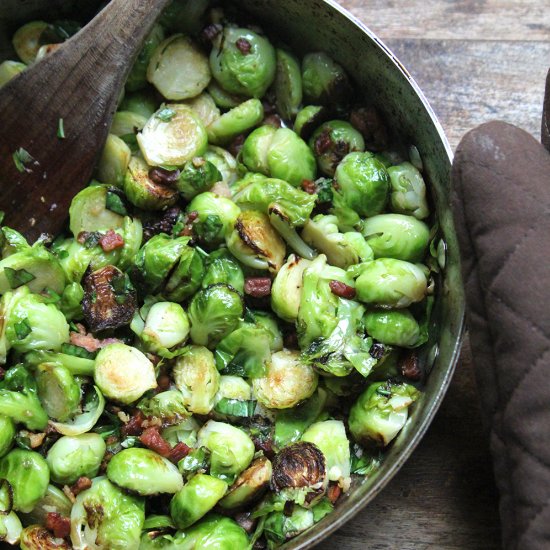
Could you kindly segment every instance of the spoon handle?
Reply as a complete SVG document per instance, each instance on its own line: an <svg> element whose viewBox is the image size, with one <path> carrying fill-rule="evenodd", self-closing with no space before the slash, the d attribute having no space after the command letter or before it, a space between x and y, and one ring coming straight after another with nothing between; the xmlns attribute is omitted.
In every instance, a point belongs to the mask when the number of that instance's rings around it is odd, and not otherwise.
<svg viewBox="0 0 550 550"><path fill-rule="evenodd" d="M6 211L6 224L24 232L26 236L33 239L44 233L57 233L63 225L71 199L89 180L106 138L117 106L120 91L143 43L168 0L112 0L87 26L40 62L29 68L0 89L0 110L2 121L0 136L0 209ZM33 158L24 171L18 170L11 157L22 147ZM65 137L60 138L58 131L62 123Z"/></svg>

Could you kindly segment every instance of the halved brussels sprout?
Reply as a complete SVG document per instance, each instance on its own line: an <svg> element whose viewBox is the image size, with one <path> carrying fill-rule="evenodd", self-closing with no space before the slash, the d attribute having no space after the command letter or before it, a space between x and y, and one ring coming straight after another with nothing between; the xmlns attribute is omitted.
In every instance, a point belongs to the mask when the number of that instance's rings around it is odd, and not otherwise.
<svg viewBox="0 0 550 550"><path fill-rule="evenodd" d="M420 336L420 328L418 323L411 313L406 309L392 311L384 310L368 311L364 318L364 323L368 334L381 343L389 345L394 345L402 347L413 347L419 342Z"/></svg>
<svg viewBox="0 0 550 550"><path fill-rule="evenodd" d="M131 158L131 151L129 146L119 137L113 134L109 134L105 143L97 168L97 177L100 182L118 187L122 187L124 180Z"/></svg>
<svg viewBox="0 0 550 550"><path fill-rule="evenodd" d="M39 524L44 525L46 520L47 514L53 512L69 518L72 506L72 503L62 490L51 484L49 484L45 495L35 505L31 512L25 514L19 513L20 517L26 525Z"/></svg>
<svg viewBox="0 0 550 550"><path fill-rule="evenodd" d="M274 353L271 357L271 361L268 365L268 371L266 377L256 378L252 381L254 393L260 403L264 406L271 409L283 409L293 407L311 396L317 387L318 377L312 368L301 361L299 352L295 351L284 350Z"/></svg>
<svg viewBox="0 0 550 550"><path fill-rule="evenodd" d="M139 336L149 350L153 352L162 354L169 349L182 345L186 340L188 336L190 328L189 320L183 308L178 304L171 302L157 302L151 306L146 317L143 330Z"/></svg>
<svg viewBox="0 0 550 550"><path fill-rule="evenodd" d="M191 329L190 333L192 341L197 344L206 346L210 348L214 347L226 336L235 329L244 311L242 297L233 287L219 283L199 291L193 298L188 309L188 313L191 324Z"/></svg>
<svg viewBox="0 0 550 550"><path fill-rule="evenodd" d="M124 191L129 201L138 208L145 210L162 210L176 203L178 196L177 190L173 188L158 183L152 180L149 176L150 167L140 156L133 156L130 161L123 181Z"/></svg>
<svg viewBox="0 0 550 550"><path fill-rule="evenodd" d="M27 68L26 64L15 61L6 60L0 63L0 88L7 83Z"/></svg>
<svg viewBox="0 0 550 550"><path fill-rule="evenodd" d="M197 440L197 434L201 426L195 418L196 417L191 416L179 424L165 428L161 432L162 437L174 448L178 443L182 442L191 447L195 447Z"/></svg>
<svg viewBox="0 0 550 550"><path fill-rule="evenodd" d="M132 548L138 548L142 528L145 519L143 499L129 495L114 485L105 477L98 477L93 480L91 488L80 493L77 497L71 512L71 541L74 548L108 548L112 550L126 550Z"/></svg>
<svg viewBox="0 0 550 550"><path fill-rule="evenodd" d="M303 140L308 140L315 129L329 118L331 113L329 109L325 107L317 105L309 105L302 108L297 114L294 124L293 129Z"/></svg>
<svg viewBox="0 0 550 550"><path fill-rule="evenodd" d="M322 253L326 255L328 262L332 265L345 269L362 261L368 261L373 259L373 251L359 232L352 232L340 233L338 229L338 218L333 215L324 215L320 214L307 221L302 232L302 237L304 241L313 246Z"/></svg>
<svg viewBox="0 0 550 550"><path fill-rule="evenodd" d="M30 525L21 531L20 540L20 548L23 550L70 550L71 546L64 540L56 537L51 532L41 525Z"/></svg>
<svg viewBox="0 0 550 550"><path fill-rule="evenodd" d="M268 39L248 29L226 26L221 34L217 36L210 57L210 64L213 76L224 89L231 93L243 95L247 97L261 98L274 80L276 71L276 57L275 50Z"/></svg>
<svg viewBox="0 0 550 550"><path fill-rule="evenodd" d="M223 145L228 143L235 137L256 126L263 120L264 114L263 106L260 100L256 99L250 99L239 104L210 123L207 128L208 138L209 142L216 145Z"/></svg>
<svg viewBox="0 0 550 550"><path fill-rule="evenodd" d="M192 108L184 104L166 104L149 119L141 132L137 136L137 140L143 155L148 164L152 166L181 166L187 161L204 153L208 143L208 138L203 123Z"/></svg>
<svg viewBox="0 0 550 550"><path fill-rule="evenodd" d="M110 133L118 137L123 138L127 136L133 136L146 125L148 118L141 114L134 111L117 111L114 115L112 124L110 129Z"/></svg>
<svg viewBox="0 0 550 550"><path fill-rule="evenodd" d="M220 376L216 367L213 354L207 348L200 346L188 346L182 355L177 358L172 373L176 387L182 392L186 408L196 414L207 414L212 410L216 394L219 388Z"/></svg>
<svg viewBox="0 0 550 550"><path fill-rule="evenodd" d="M64 367L74 376L93 376L95 359L79 357L65 353L52 352L40 350L30 352L25 355L25 363L33 368L43 363L51 363L58 364Z"/></svg>
<svg viewBox="0 0 550 550"><path fill-rule="evenodd" d="M147 390L157 387L154 367L150 360L141 352L135 348L121 343L114 343L106 346L100 350L96 358L94 377L95 382L105 396L111 399L127 404L137 401Z"/></svg>
<svg viewBox="0 0 550 550"><path fill-rule="evenodd" d="M250 400L252 396L252 389L248 382L242 376L226 375L221 375L220 380L219 389L216 395L216 401L218 402L222 399L227 399L245 401Z"/></svg>
<svg viewBox="0 0 550 550"><path fill-rule="evenodd" d="M210 145L204 155L204 158L216 166L222 176L221 184L225 184L230 187L238 179L238 167L236 159L233 155L223 148L212 145ZM216 189L217 185L213 187Z"/></svg>
<svg viewBox="0 0 550 550"><path fill-rule="evenodd" d="M106 445L103 439L99 434L91 433L86 433L76 436L64 436L57 440L48 451L46 458L50 471L51 477L53 481L62 485L70 485L76 482L80 476L85 476L91 478L96 476L104 456L106 449Z"/></svg>
<svg viewBox="0 0 550 550"><path fill-rule="evenodd" d="M50 477L50 473L46 461L39 453L21 449L14 449L0 460L0 479L4 479L8 481L13 492L13 510L23 512L30 512L38 501L43 498L46 493Z"/></svg>
<svg viewBox="0 0 550 550"><path fill-rule="evenodd" d="M221 116L220 111L211 95L206 91L195 97L189 99L184 102L193 109L202 121L205 127L207 127Z"/></svg>
<svg viewBox="0 0 550 550"><path fill-rule="evenodd" d="M237 476L249 466L254 456L255 448L251 439L244 431L235 426L226 423L210 420L199 430L197 445L201 447L206 447L210 452L210 474L224 480L231 485Z"/></svg>
<svg viewBox="0 0 550 550"><path fill-rule="evenodd" d="M59 364L51 363L42 363L36 368L35 372L38 394L39 398L44 409L47 413L49 417L62 422L70 418L76 410L80 401L80 385L77 383L68 369Z"/></svg>
<svg viewBox="0 0 550 550"><path fill-rule="evenodd" d="M347 438L344 423L339 420L328 420L312 424L305 432L302 437L302 441L310 442L317 446L325 456L327 476L329 481L337 481L344 491L348 490L351 482L351 467L350 444Z"/></svg>
<svg viewBox="0 0 550 550"><path fill-rule="evenodd" d="M345 104L349 100L352 90L348 77L344 69L326 54L322 52L316 52L305 55L302 61L302 81L304 97L309 102L320 105L324 105Z"/></svg>
<svg viewBox="0 0 550 550"><path fill-rule="evenodd" d="M136 493L142 496L155 495L161 493L176 493L183 488L183 479L176 466L169 461L152 450L139 448L129 448L121 451L111 458L107 467L107 476L110 481L120 487L132 493Z"/></svg>
<svg viewBox="0 0 550 550"><path fill-rule="evenodd" d="M211 72L207 56L202 52L195 42L186 36L179 34L168 38L158 45L149 62L147 72L147 78L166 99L173 100L182 100L198 96L209 84L211 77Z"/></svg>
<svg viewBox="0 0 550 550"><path fill-rule="evenodd" d="M276 133L277 129L270 125L262 125L249 134L244 143L242 148L241 157L243 164L251 171L255 173L261 173L265 175L269 175L269 169L267 161L267 154Z"/></svg>
<svg viewBox="0 0 550 550"><path fill-rule="evenodd" d="M411 262L420 262L426 254L430 238L430 229L426 224L412 216L407 216L399 214L381 214L364 220L362 228L362 232L373 252L375 258L385 257L398 259Z"/></svg>
<svg viewBox="0 0 550 550"><path fill-rule="evenodd" d="M166 282L162 291L162 296L172 302L182 302L194 294L200 287L204 274L204 265L203 256L204 252L195 247L189 247L184 248L176 268L171 273Z"/></svg>
<svg viewBox="0 0 550 550"><path fill-rule="evenodd" d="M255 211L246 211L241 213L237 219L234 230L230 233L226 240L230 252L243 264L256 269L267 270L277 273L283 264L286 251L285 243L270 223L269 219L265 214Z"/></svg>
<svg viewBox="0 0 550 550"><path fill-rule="evenodd" d="M235 288L240 294L244 293L244 276L243 271L238 263L229 252L226 248L221 248L212 252L209 256L207 260L206 270L201 284L204 289L214 284L223 283Z"/></svg>
<svg viewBox="0 0 550 550"><path fill-rule="evenodd" d="M272 465L270 460L265 457L260 457L251 464L237 479L229 489L227 493L218 503L220 507L227 510L231 510L246 506L259 499L265 492L268 488L272 473Z"/></svg>
<svg viewBox="0 0 550 550"><path fill-rule="evenodd" d="M271 292L271 306L274 312L282 319L288 322L293 322L297 319L300 306L303 283L303 272L310 266L311 262L307 260L294 255L290 255L287 261L278 272L273 282Z"/></svg>
<svg viewBox="0 0 550 550"><path fill-rule="evenodd" d="M391 182L391 205L394 212L411 215L420 220L429 217L429 210L426 197L426 185L420 172L409 161L402 164L388 168L388 172Z"/></svg>
<svg viewBox="0 0 550 550"><path fill-rule="evenodd" d="M388 258L381 258L362 265L361 273L356 282L357 300L376 306L388 308L405 308L413 303L422 301L427 293L427 279L424 271L417 265L400 260Z"/></svg>
<svg viewBox="0 0 550 550"><path fill-rule="evenodd" d="M276 105L278 113L286 120L291 120L297 115L299 107L302 101L302 80L300 64L298 60L293 54L281 49L276 50L277 67L274 86L276 97Z"/></svg>
<svg viewBox="0 0 550 550"><path fill-rule="evenodd" d="M285 500L291 500L300 505L310 506L321 498L327 488L328 482L326 467L326 460L323 454L315 444L308 442L299 442L285 447L276 454L273 463L273 473L271 481L271 487L274 492L281 494Z"/></svg>
<svg viewBox="0 0 550 550"><path fill-rule="evenodd" d="M281 545L286 541L296 536L300 533L311 527L315 524L314 511L300 506L294 505L291 515L287 516L283 511L276 511L269 514L264 524L264 530L265 536L271 546L275 548Z"/></svg>
<svg viewBox="0 0 550 550"><path fill-rule="evenodd" d="M359 222L359 217L366 217L379 214L384 210L389 196L390 184L390 178L383 164L375 158L374 154L369 152L355 152L347 155L336 168L334 192L334 213L339 217L340 225L349 230Z"/></svg>
<svg viewBox="0 0 550 550"><path fill-rule="evenodd" d="M315 154L318 166L322 173L328 176L333 176L338 165L346 155L352 152L361 152L365 150L365 144L362 136L350 123L340 120L331 120L321 125L313 134L308 143Z"/></svg>
<svg viewBox="0 0 550 550"><path fill-rule="evenodd" d="M4 513L0 515L0 541L13 545L19 544L23 530L22 524L16 513L12 511L8 513ZM35 550L47 550L45 546L37 546ZM24 550L28 547L23 544L19 547Z"/></svg>
<svg viewBox="0 0 550 550"><path fill-rule="evenodd" d="M207 512L211 510L227 491L227 484L222 480L212 476L204 474L197 474L178 492L173 497L170 504L170 514L176 526L181 529L185 529L204 516Z"/></svg>
<svg viewBox="0 0 550 550"><path fill-rule="evenodd" d="M158 46L164 39L164 30L161 25L156 24L151 31L145 40L128 76L126 83L126 89L129 91L134 91L142 89L147 86L147 78L148 68L151 59L156 52Z"/></svg>
<svg viewBox="0 0 550 550"><path fill-rule="evenodd" d="M385 447L396 437L406 423L408 416L408 407L419 398L420 392L411 385L404 383L394 383L388 381L372 383L361 395L351 409L349 417L349 428L352 435L357 442L363 445L371 447Z"/></svg>
<svg viewBox="0 0 550 550"><path fill-rule="evenodd" d="M41 21L32 21L20 27L15 33L13 37L13 46L18 56L24 63L29 64L36 60L35 59L38 51L43 44L42 39L43 34L48 30L50 26L48 23Z"/></svg>
<svg viewBox="0 0 550 550"><path fill-rule="evenodd" d="M13 421L10 417L4 415L0 415L0 458L4 456L8 453L11 448L13 444L16 432L15 425Z"/></svg>
<svg viewBox="0 0 550 550"><path fill-rule="evenodd" d="M246 100L247 98L236 94L232 94L223 89L215 79L212 79L207 89L209 94L220 109L232 109L238 106Z"/></svg>
<svg viewBox="0 0 550 550"><path fill-rule="evenodd" d="M159 419L164 427L180 424L183 421L190 416L185 405L185 400L182 392L175 390L169 390L157 394L148 399L144 398L138 403L137 408L142 411L146 417L153 417Z"/></svg>
<svg viewBox="0 0 550 550"><path fill-rule="evenodd" d="M210 190L216 182L221 181L222 175L214 164L203 158L196 157L192 160L187 162L181 171L177 184L177 189L184 198L189 201L199 194Z"/></svg>

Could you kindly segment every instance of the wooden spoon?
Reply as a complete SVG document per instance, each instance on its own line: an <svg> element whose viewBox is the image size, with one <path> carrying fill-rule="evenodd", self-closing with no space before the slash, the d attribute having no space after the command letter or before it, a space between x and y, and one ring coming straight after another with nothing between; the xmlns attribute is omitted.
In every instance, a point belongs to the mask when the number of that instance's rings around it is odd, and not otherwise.
<svg viewBox="0 0 550 550"><path fill-rule="evenodd" d="M40 62L26 70L0 89L0 210L5 212L5 224L20 231L30 240L34 240L43 233L56 234L62 229L72 197L88 183L108 133L122 86L143 43L168 0L113 0L87 26Z"/></svg>

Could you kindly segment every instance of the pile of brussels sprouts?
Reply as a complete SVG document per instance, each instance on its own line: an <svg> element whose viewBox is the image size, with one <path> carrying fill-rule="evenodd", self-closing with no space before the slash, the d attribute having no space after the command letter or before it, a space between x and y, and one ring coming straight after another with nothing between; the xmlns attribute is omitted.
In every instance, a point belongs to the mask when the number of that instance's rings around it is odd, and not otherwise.
<svg viewBox="0 0 550 550"><path fill-rule="evenodd" d="M95 174L96 179L74 197L66 233L29 244L18 231L0 228L0 539L27 549L237 549L276 547L325 518L356 475L372 475L383 460L383 451L406 424L410 406L419 398L423 369L416 349L427 341L438 253L436 230L425 222L430 217L419 154L392 141L380 114L357 93L343 68L322 51L299 56L274 42L230 6L211 8L206 0L175 0L155 27L133 67ZM33 21L17 30L12 43L22 62L6 61L0 65L1 85L77 31L77 23Z"/></svg>

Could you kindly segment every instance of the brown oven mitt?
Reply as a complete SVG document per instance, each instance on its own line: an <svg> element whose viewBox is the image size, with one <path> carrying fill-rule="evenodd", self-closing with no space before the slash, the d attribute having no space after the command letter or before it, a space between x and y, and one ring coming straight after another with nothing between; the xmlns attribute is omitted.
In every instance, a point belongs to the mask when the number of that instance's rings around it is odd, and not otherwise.
<svg viewBox="0 0 550 550"><path fill-rule="evenodd" d="M549 72L542 128L542 140L548 151L529 134L505 122L489 122L468 133L458 147L453 168L453 208L462 256L462 266L467 302L467 318L473 358L484 420L490 431L490 443L496 480L500 495L500 510L504 548L518 550L548 550L550 546L550 135L550 76Z"/></svg>

